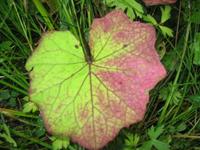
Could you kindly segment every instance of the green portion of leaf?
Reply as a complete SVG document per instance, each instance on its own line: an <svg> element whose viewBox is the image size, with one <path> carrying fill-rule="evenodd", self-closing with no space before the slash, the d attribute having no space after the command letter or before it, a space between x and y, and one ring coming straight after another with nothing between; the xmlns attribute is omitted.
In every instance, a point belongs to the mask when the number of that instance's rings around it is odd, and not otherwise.
<svg viewBox="0 0 200 150"><path fill-rule="evenodd" d="M65 138L66 139L61 139L53 137L52 136L53 143L52 144L53 150L60 150L64 148L65 149L69 146L70 142L69 139Z"/></svg>
<svg viewBox="0 0 200 150"><path fill-rule="evenodd" d="M132 148L136 148L137 145L140 139L140 138L136 133L135 135L132 133L126 133L125 144L126 147L130 149L130 148L134 149Z"/></svg>
<svg viewBox="0 0 200 150"><path fill-rule="evenodd" d="M79 43L70 32L66 31L67 32L59 32L49 33L44 35L39 46L35 51L28 61L26 65L27 70L33 70L30 75L32 80L30 92L31 96L31 100L39 107L46 125L46 127L51 125L51 128L46 128L51 132L58 134L63 135L68 126L68 135L71 132L77 132L77 122L81 127L85 122L79 123L76 117L77 107L81 107L82 104L89 103L90 99L89 87L90 87L88 75L88 68L84 59L83 51ZM68 119L64 119L67 115L71 115L75 117L68 117ZM68 101L64 101L64 99L68 99ZM82 94L80 94L80 89L81 91ZM50 130L53 129L53 131Z"/></svg>
<svg viewBox="0 0 200 150"><path fill-rule="evenodd" d="M153 25L157 26L158 24L156 20L155 21L154 17L148 14L149 15L143 16L143 19L147 22L152 24Z"/></svg>
<svg viewBox="0 0 200 150"><path fill-rule="evenodd" d="M162 13L160 22L158 23L154 17L148 14L147 15L143 15L143 20L153 25L158 29L159 29L164 36L165 37L173 37L173 30L168 27L167 27L163 25L166 21L170 19L170 17L171 7L169 6L164 6L166 7L161 7L161 13Z"/></svg>
<svg viewBox="0 0 200 150"><path fill-rule="evenodd" d="M166 7L161 7L161 14L162 12L161 19L160 24L161 22L161 24L166 22L166 21L170 19L171 15L170 16L171 11L171 7L169 6L164 6Z"/></svg>
<svg viewBox="0 0 200 150"><path fill-rule="evenodd" d="M23 107L24 107L23 110L24 113L33 112L37 111L38 109L36 105L32 102L30 102L26 103Z"/></svg>
<svg viewBox="0 0 200 150"><path fill-rule="evenodd" d="M145 142L142 146L141 148L140 146L140 150L152 150L153 143L151 142L153 141L149 141Z"/></svg>
<svg viewBox="0 0 200 150"><path fill-rule="evenodd" d="M159 27L165 37L170 36L168 37L173 37L173 30L165 26L159 25Z"/></svg>
<svg viewBox="0 0 200 150"><path fill-rule="evenodd" d="M178 87L176 87L172 96L170 103L172 105L178 105L180 101L181 101L183 97L180 90L179 91ZM169 95L173 85L171 84L173 83L169 83L168 86L165 87L160 90L159 98L163 100L163 101L167 100L167 98Z"/></svg>
<svg viewBox="0 0 200 150"><path fill-rule="evenodd" d="M153 145L159 150L170 150L169 145L166 143L162 142L158 140L153 140Z"/></svg>
<svg viewBox="0 0 200 150"><path fill-rule="evenodd" d="M131 0L105 0L106 4L111 7L115 7L119 9L123 9L121 10L126 11L127 9L127 15L130 17L128 18L135 19L135 17L137 17L142 18L142 17L144 13L144 12L143 8L141 4L134 0L129 1Z"/></svg>
<svg viewBox="0 0 200 150"><path fill-rule="evenodd" d="M154 147L158 150L169 150L169 144L164 142L160 140L159 141L159 137L163 134L164 128L164 126L160 126L155 128L153 125L148 131L148 136L149 134L150 139L151 140L147 141L142 145L141 150L151 150L153 146Z"/></svg>
<svg viewBox="0 0 200 150"><path fill-rule="evenodd" d="M156 128L153 126L149 129L148 134L151 139L157 139L163 132L164 131L163 126L158 127Z"/></svg>

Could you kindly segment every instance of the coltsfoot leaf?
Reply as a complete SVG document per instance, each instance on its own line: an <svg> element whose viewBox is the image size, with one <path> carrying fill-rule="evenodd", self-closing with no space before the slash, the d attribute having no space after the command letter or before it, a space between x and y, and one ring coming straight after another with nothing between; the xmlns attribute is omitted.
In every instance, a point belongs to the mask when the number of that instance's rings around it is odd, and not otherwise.
<svg viewBox="0 0 200 150"><path fill-rule="evenodd" d="M159 57L154 47L156 38L154 28L146 24L138 22L132 22L121 10L117 10L110 13L104 17L99 19L95 19L91 27L90 34L90 39L89 43L92 57L92 62L87 62L84 56L83 50L78 40L68 31L55 31L44 34L39 45L28 60L26 64L26 68L30 73L31 82L30 91L30 95L31 101L35 103L39 108L47 129L53 135L62 137L70 137L72 140L89 149L99 149L104 146L116 136L121 128L126 127L143 119L143 118L149 98L149 91L155 86L157 82L164 78L166 71L160 62Z"/></svg>

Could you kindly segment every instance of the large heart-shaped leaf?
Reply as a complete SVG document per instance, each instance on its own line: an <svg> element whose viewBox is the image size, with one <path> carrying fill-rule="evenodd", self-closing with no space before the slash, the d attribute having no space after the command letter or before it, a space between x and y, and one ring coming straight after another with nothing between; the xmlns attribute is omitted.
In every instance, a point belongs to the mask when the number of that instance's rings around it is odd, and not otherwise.
<svg viewBox="0 0 200 150"><path fill-rule="evenodd" d="M149 25L138 22L131 22L128 18L122 11L117 10L110 13L104 17L99 19L95 19L90 30L90 46L92 58L92 62L85 59L84 54L79 42L75 38L69 31L57 31L46 33L42 38L39 45L29 59L26 65L26 69L30 72L31 81L30 94L31 101L37 104L39 108L47 129L52 134L63 137L70 137L74 141L89 149L98 149L102 147L114 138L122 127L127 127L131 124L142 120L145 112L149 97L148 92L154 87L156 83L164 77L166 73L164 68L160 62L154 47L155 41L155 30Z"/></svg>
<svg viewBox="0 0 200 150"><path fill-rule="evenodd" d="M166 4L171 4L176 2L176 0L142 0L144 1L146 5L153 5Z"/></svg>

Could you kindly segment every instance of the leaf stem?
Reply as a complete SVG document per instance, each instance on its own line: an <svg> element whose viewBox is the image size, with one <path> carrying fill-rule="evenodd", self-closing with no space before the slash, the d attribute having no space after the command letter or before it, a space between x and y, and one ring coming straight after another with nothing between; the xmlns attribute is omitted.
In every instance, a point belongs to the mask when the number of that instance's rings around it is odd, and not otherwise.
<svg viewBox="0 0 200 150"><path fill-rule="evenodd" d="M75 6L73 0L71 0L72 6L73 6L72 10L74 11L74 15L75 15L77 22L76 20L77 24L78 32L80 39L79 37L82 46L83 48L84 53L86 61L90 64L92 63L93 59L91 54L89 44L88 46L87 42L82 34L79 22L77 16L76 12L75 9L76 11Z"/></svg>
<svg viewBox="0 0 200 150"><path fill-rule="evenodd" d="M33 2L38 10L42 16L49 29L52 30L54 29L53 25L50 20L50 19L46 10L43 6L40 0L33 0Z"/></svg>

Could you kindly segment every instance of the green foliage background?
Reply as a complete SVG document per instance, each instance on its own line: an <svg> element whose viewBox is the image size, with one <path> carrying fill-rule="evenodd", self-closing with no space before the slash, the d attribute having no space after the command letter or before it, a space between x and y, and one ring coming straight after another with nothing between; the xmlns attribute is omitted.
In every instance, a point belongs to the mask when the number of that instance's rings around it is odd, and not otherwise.
<svg viewBox="0 0 200 150"><path fill-rule="evenodd" d="M146 7L140 0L96 0L92 1L88 0L11 0L0 0L0 149L24 150L27 149L54 149L83 150L85 149L71 142L67 139L58 139L50 135L45 131L44 126L36 106L29 101L28 94L29 81L28 74L25 70L24 66L27 59L38 43L37 42L43 32L51 30L70 30L81 42L84 49L87 49L88 36L90 26L94 18L103 16L110 11L114 9L123 9L132 20L137 20L151 24L157 29L157 41L156 46L159 53L160 57L168 72L168 76L151 91L151 99L148 106L148 110L143 121L128 128L122 130L115 140L107 145L103 150L130 150L137 149L152 150L150 149L166 150L170 149L175 150L200 150L200 144L200 63L200 16L200 4L198 0L180 0L175 4L168 6L158 6Z"/></svg>

